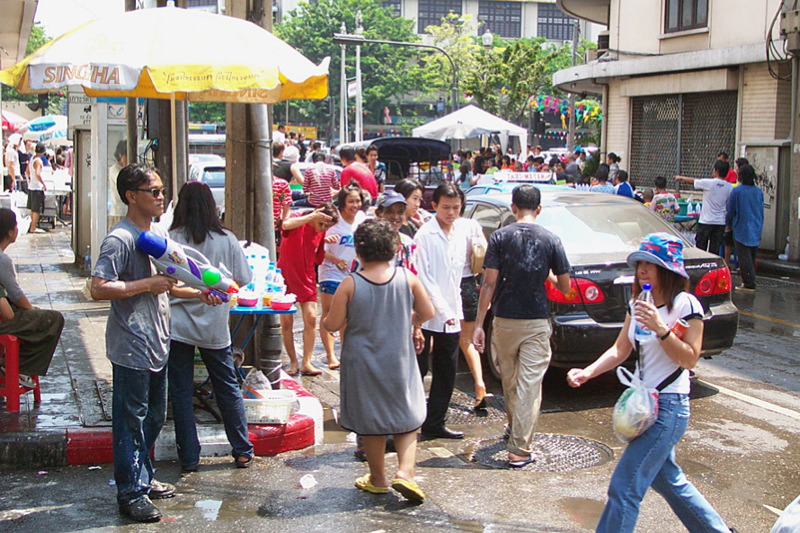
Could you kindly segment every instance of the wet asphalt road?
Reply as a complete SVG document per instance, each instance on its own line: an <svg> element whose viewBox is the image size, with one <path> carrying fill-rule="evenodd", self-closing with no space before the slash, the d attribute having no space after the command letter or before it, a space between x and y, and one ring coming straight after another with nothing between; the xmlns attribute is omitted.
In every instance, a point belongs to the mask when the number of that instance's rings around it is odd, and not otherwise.
<svg viewBox="0 0 800 533"><path fill-rule="evenodd" d="M159 463L159 479L176 483L181 494L159 504L166 518L157 525L137 525L117 516L110 465L97 469L73 467L42 472L4 472L0 503L0 531L50 532L115 530L152 531L422 532L426 531L511 532L523 531L576 532L592 530L603 507L608 479L623 448L610 431L610 412L621 389L612 376L601 377L578 391L566 387L562 370L549 372L538 433L581 437L613 453L613 458L596 466L568 471L511 471L494 467L493 457L502 456L502 413L493 409L482 419L467 414L471 379L460 374L456 405L452 412L453 426L466 432L465 441L421 441L418 454L418 481L429 497L421 506L407 503L395 494L373 496L354 489L352 480L366 472L366 465L353 459L354 443L336 426L337 384L335 373L319 378L303 378L306 386L328 404L325 445L262 459L250 470L234 470L228 458L204 459L200 472L180 477L176 463ZM678 448L678 463L730 525L745 533L768 532L780 510L800 493L800 355L797 350L800 327L800 284L791 281L760 279L757 294L736 294L734 298L741 311L740 329L733 348L721 356L700 363L692 395L692 421ZM663 500L651 491L644 500L638 531L669 532L684 530ZM300 479L310 473L317 485L302 489ZM566 457L566 464L585 460Z"/></svg>

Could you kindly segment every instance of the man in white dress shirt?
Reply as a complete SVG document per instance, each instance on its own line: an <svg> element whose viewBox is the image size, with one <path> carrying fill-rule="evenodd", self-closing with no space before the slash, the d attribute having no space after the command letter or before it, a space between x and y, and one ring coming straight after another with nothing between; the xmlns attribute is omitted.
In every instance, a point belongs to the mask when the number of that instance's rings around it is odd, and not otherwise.
<svg viewBox="0 0 800 533"><path fill-rule="evenodd" d="M426 345L417 358L423 378L427 374L429 356L431 361L432 382L429 395L427 416L422 428L423 435L429 438L443 438L458 439L463 438L463 432L448 429L445 424L446 416L455 382L460 332L460 321L463 317L460 289L461 278L466 259L469 234L466 226L459 219L463 202L463 194L453 183L442 183L434 192L432 204L437 214L420 227L415 236L418 275L429 295L435 309L434 317L422 325Z"/></svg>

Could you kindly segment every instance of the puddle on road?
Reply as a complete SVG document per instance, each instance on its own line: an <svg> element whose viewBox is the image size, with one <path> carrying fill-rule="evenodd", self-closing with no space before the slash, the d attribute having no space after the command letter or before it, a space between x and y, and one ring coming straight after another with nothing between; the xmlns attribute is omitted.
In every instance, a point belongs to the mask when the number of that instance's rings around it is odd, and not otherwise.
<svg viewBox="0 0 800 533"><path fill-rule="evenodd" d="M210 521L216 521L221 507L223 502L218 500L202 500L195 503L195 508L201 509L204 519Z"/></svg>
<svg viewBox="0 0 800 533"><path fill-rule="evenodd" d="M348 439L349 431L343 429L339 424L339 413L330 407L323 404L323 444L339 444L351 442Z"/></svg>
<svg viewBox="0 0 800 533"><path fill-rule="evenodd" d="M561 508L574 523L586 529L595 529L604 508L604 503L596 500L585 498L565 498L558 501Z"/></svg>

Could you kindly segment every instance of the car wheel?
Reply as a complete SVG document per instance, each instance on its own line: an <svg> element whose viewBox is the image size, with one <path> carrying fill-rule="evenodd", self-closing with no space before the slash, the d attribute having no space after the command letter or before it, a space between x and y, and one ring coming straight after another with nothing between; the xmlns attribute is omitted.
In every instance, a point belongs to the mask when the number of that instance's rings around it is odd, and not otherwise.
<svg viewBox="0 0 800 533"><path fill-rule="evenodd" d="M501 375L499 363L495 354L493 353L491 341L493 329L492 321L492 317L488 316L484 324L485 340L485 346L481 361L484 369L488 370L489 374L494 378L499 381L501 380Z"/></svg>

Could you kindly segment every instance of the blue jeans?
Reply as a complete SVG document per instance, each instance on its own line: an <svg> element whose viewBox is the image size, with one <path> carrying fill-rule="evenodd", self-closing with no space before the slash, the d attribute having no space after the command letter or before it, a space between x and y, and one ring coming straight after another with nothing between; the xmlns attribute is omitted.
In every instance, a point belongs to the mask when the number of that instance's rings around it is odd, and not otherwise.
<svg viewBox="0 0 800 533"><path fill-rule="evenodd" d="M193 398L194 390L194 360L195 346L171 340L168 366L169 374L169 393L174 421L178 454L181 467L191 467L198 464L200 456L200 446L194 414ZM232 453L234 457L244 456L249 457L253 455L253 446L249 441L247 425L242 396L233 362L231 346L221 349L198 348L209 374L228 440L232 447Z"/></svg>
<svg viewBox="0 0 800 533"><path fill-rule="evenodd" d="M113 396L112 421L114 472L119 504L124 504L138 500L150 492L150 483L154 476L154 471L150 459L150 452L163 426L166 416L166 367L158 372L132 369L113 364Z"/></svg>
<svg viewBox="0 0 800 533"><path fill-rule="evenodd" d="M674 447L684 434L689 420L689 395L668 393L659 395L659 414L656 423L642 435L628 444L613 473L608 491L608 500L596 530L599 533L618 533L633 532L638 518L640 504L648 488L651 487L663 497L687 529L693 533L706 532L730 532L719 515L686 477L675 460Z"/></svg>

